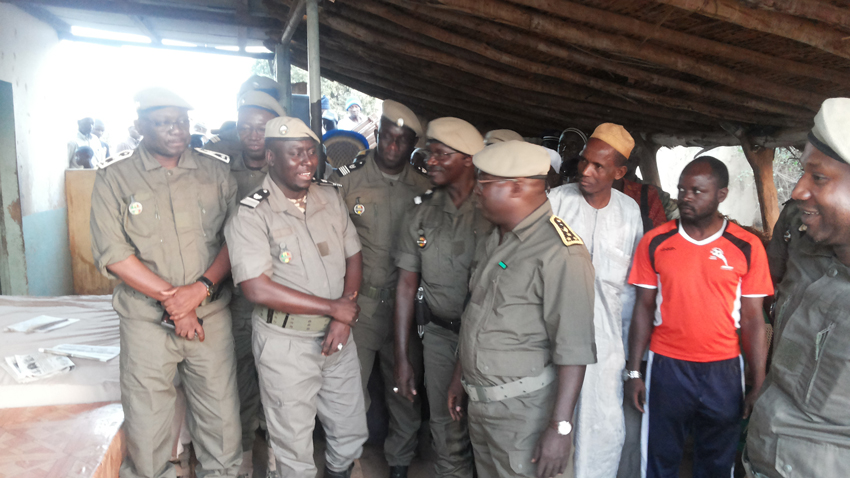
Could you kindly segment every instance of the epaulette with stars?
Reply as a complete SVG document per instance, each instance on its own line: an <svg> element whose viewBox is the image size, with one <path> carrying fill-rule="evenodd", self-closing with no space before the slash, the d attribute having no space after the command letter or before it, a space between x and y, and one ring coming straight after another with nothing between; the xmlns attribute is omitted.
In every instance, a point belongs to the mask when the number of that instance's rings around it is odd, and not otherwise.
<svg viewBox="0 0 850 478"><path fill-rule="evenodd" d="M321 186L331 186L337 188L341 188L343 184L341 184L323 179L314 177L312 181L317 184Z"/></svg>
<svg viewBox="0 0 850 478"><path fill-rule="evenodd" d="M270 191L266 189L260 189L255 192L243 198L240 202L241 205L254 209L255 208L270 195Z"/></svg>
<svg viewBox="0 0 850 478"><path fill-rule="evenodd" d="M365 152L361 152L354 160L351 164L341 166L334 171L341 177L343 177L360 168L365 165Z"/></svg>
<svg viewBox="0 0 850 478"><path fill-rule="evenodd" d="M201 148L194 148L195 151L199 153L219 160L227 164L231 163L230 162L230 158L228 155L214 151L209 150Z"/></svg>
<svg viewBox="0 0 850 478"><path fill-rule="evenodd" d="M565 246L577 245L584 244L580 236L573 231L566 223L563 219L553 214L550 218L550 222L554 227L558 235Z"/></svg>
<svg viewBox="0 0 850 478"><path fill-rule="evenodd" d="M133 155L134 150L126 150L119 153L104 160L104 161L95 167L98 169L103 169L109 166L127 158Z"/></svg>
<svg viewBox="0 0 850 478"><path fill-rule="evenodd" d="M413 200L415 205L419 205L433 197L434 193L434 189L429 189L421 195L419 196L414 197Z"/></svg>

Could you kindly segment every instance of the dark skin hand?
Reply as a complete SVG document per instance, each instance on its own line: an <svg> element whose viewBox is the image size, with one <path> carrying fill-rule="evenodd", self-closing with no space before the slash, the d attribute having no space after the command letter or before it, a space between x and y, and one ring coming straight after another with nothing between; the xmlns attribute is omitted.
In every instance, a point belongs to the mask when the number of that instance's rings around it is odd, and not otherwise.
<svg viewBox="0 0 850 478"><path fill-rule="evenodd" d="M653 320L657 290L648 288L636 287L636 297L632 320L629 333L629 359L627 363L627 370L634 371L639 371L642 358L650 339L653 327ZM624 385L624 392L626 397L630 397L630 401L635 408L643 414L644 410L646 388L643 379L628 379Z"/></svg>
<svg viewBox="0 0 850 478"><path fill-rule="evenodd" d="M467 402L467 396L461 382L462 374L462 368L460 360L456 361L455 369L448 389L447 398L447 405L453 421L460 421L463 417Z"/></svg>
<svg viewBox="0 0 850 478"><path fill-rule="evenodd" d="M356 303L356 299L362 276L362 253L359 252L346 259L346 269L343 296L335 300L326 299L297 291L272 281L268 276L264 275L244 281L240 285L245 296L250 301L277 310L294 314L315 315L327 315L333 318L323 343L323 355L329 356L338 351L338 345L347 343L351 327L356 323L360 308Z"/></svg>
<svg viewBox="0 0 850 478"><path fill-rule="evenodd" d="M741 297L741 315L740 324L742 348L747 362L747 369L750 374L750 379L752 386L751 390L744 399L743 419L748 418L760 393L766 374L766 365L767 349L765 329L762 312L763 297Z"/></svg>
<svg viewBox="0 0 850 478"><path fill-rule="evenodd" d="M564 472L568 464L571 445L571 435L560 435L554 427L550 426L543 431L540 437L531 462L537 464L537 478L550 478ZM558 366L558 389L550 424L556 424L562 421L572 422L573 413L582 387L586 366L582 365L569 365L567 366Z"/></svg>
<svg viewBox="0 0 850 478"><path fill-rule="evenodd" d="M408 345L413 322L414 309L413 305L414 299L419 282L419 274L399 268L399 276L397 287L394 318L395 324L394 350L395 358L394 379L399 395L413 402L417 392L415 388L415 378L412 366L409 361L408 354Z"/></svg>
<svg viewBox="0 0 850 478"><path fill-rule="evenodd" d="M177 321L181 320L193 312L207 296L207 289L205 285L199 281L187 285L170 288L162 292L168 297L161 301L172 320ZM203 275L215 284L219 284L230 272L230 263L227 246L224 245L209 268Z"/></svg>

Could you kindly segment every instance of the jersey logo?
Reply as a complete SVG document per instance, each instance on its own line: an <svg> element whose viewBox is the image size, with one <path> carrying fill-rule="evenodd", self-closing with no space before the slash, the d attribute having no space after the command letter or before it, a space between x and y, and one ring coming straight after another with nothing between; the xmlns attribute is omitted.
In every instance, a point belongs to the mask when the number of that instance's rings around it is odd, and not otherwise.
<svg viewBox="0 0 850 478"><path fill-rule="evenodd" d="M240 204L253 209L255 208L264 200L270 195L270 191L265 189L261 189L257 191L244 198L240 201Z"/></svg>
<svg viewBox="0 0 850 478"><path fill-rule="evenodd" d="M582 240L565 222L565 221L557 216L554 215L550 217L550 223L554 226L556 231L560 237L565 246L584 244Z"/></svg>
<svg viewBox="0 0 850 478"><path fill-rule="evenodd" d="M725 264L720 268L723 270L733 270L734 268L728 265L727 259L725 257L723 250L718 247L715 247L710 251L711 255L709 258L711 260L721 260Z"/></svg>

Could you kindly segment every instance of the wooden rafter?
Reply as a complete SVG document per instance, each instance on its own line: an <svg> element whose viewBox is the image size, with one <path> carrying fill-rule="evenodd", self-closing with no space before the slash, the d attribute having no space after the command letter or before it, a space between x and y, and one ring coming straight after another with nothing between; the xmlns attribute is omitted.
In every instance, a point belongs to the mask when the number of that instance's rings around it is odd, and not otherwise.
<svg viewBox="0 0 850 478"><path fill-rule="evenodd" d="M834 29L815 24L811 21L786 14L766 10L749 8L740 3L733 0L655 0L658 2L738 25L746 28L787 38L800 42L841 57L850 59L850 41L846 40L847 35Z"/></svg>
<svg viewBox="0 0 850 478"><path fill-rule="evenodd" d="M759 97L771 99L803 107L815 112L822 99L813 93L775 84L756 76L738 72L722 66L705 62L696 58L618 35L602 32L557 19L549 15L539 14L500 0L492 0L485 2L474 0L434 0L445 6L483 18L492 20L577 45L636 58L712 81ZM659 0L664 2L678 0Z"/></svg>
<svg viewBox="0 0 850 478"><path fill-rule="evenodd" d="M846 87L850 86L850 79L846 74L818 66L806 64L769 55L733 45L727 44L644 22L634 18L564 0L510 0L511 2L555 14L561 17L593 25L606 30L614 30L640 38L649 39L725 59L752 65L775 72L824 80ZM758 3L779 3L784 0L740 0ZM850 16L850 12L844 11L846 15Z"/></svg>
<svg viewBox="0 0 850 478"><path fill-rule="evenodd" d="M419 4L412 4L405 0L386 0L421 16L458 26L465 26L495 39L500 39L592 68L627 78L644 84L667 88L723 102L735 107L744 107L759 111L794 117L803 117L807 119L811 116L804 110L776 102L761 100L750 95L732 93L686 81L679 80L619 63L611 62L600 56L586 53L556 44L508 27L485 20Z"/></svg>
<svg viewBox="0 0 850 478"><path fill-rule="evenodd" d="M838 26L846 30L850 30L850 11L846 8L840 8L823 1L817 0L738 0L742 3L752 8L760 8L788 14L813 20L827 24Z"/></svg>

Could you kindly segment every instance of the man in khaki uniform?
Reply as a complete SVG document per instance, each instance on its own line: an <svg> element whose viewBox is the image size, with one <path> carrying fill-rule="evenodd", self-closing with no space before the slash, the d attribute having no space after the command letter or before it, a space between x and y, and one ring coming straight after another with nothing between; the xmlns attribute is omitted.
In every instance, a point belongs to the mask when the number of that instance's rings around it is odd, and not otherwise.
<svg viewBox="0 0 850 478"><path fill-rule="evenodd" d="M237 109L241 108L243 96L250 91L255 91L264 93L270 96L278 103L282 95L282 86L272 78L265 77L257 75L253 75L241 85L236 97ZM205 144L205 148L214 151L220 152L231 156L239 154L243 147L240 140L240 136L237 130L238 126L230 129L221 129L217 135L211 137ZM284 112L279 116L285 116ZM279 108L283 111L282 107Z"/></svg>
<svg viewBox="0 0 850 478"><path fill-rule="evenodd" d="M408 359L408 345L414 321L414 301L418 287L430 313L430 322L419 329L423 334L424 373L430 408L430 427L437 458L435 464L435 477L473 477L472 451L465 421L454 423L446 406L447 392L455 366L460 320L468 290L469 271L478 238L486 236L493 228L476 207L477 199L473 192L476 177L471 157L485 147L483 139L474 126L457 118L439 118L430 122L427 131L428 173L437 189L414 199L413 208L406 215L397 245L396 264L399 268L395 313L395 380L399 394L412 402L417 394L413 369Z"/></svg>
<svg viewBox="0 0 850 478"><path fill-rule="evenodd" d="M253 319L253 343L266 419L280 476L291 478L315 478L317 470L313 458L313 431L317 414L325 429L327 440L325 477L348 477L368 435L356 347L350 336L359 311L355 299L360 285L362 257L358 238L341 197L331 183L321 180L316 184L310 184L318 164L318 137L298 118L280 117L267 122L265 137L270 172L259 190L243 199L238 212L226 227L225 233L232 246L233 279L242 289L247 299L256 304Z"/></svg>
<svg viewBox="0 0 850 478"><path fill-rule="evenodd" d="M468 395L469 430L479 477L552 477L564 471L569 461L571 442L571 421L582 384L586 365L596 361L593 324L594 290L594 272L588 252L581 240L563 221L553 214L546 196L545 179L550 165L548 153L540 146L515 140L486 147L474 157L473 163L479 170L476 192L482 212L497 228L477 249L470 282L471 298L462 317L458 364L448 395L448 405L455 420L462 417L461 401L464 389Z"/></svg>
<svg viewBox="0 0 850 478"><path fill-rule="evenodd" d="M138 114L136 128L144 137L139 147L108 159L98 171L92 196L91 224L93 257L98 268L108 276L122 279L114 291L113 304L120 318L120 377L128 453L119 471L122 478L175 476L171 463L171 425L175 412L174 376L179 372L190 409L188 425L200 465L196 472L199 477L224 476L235 477L240 464L238 402L228 288L216 292L216 285L229 273L230 265L223 239L223 225L235 207L236 185L229 173L228 156L201 150L189 150L189 104L164 88L151 88L136 95ZM169 317L174 322L170 329L160 323Z"/></svg>
<svg viewBox="0 0 850 478"><path fill-rule="evenodd" d="M369 400L367 386L376 355L380 355L380 366L386 389L385 394L390 416L389 433L385 443L385 454L393 478L404 478L416 448L418 430L421 424L419 398L411 402L391 391L395 387L393 377L394 364L392 315L398 276L391 254L395 248L404 213L415 197L424 193L431 186L428 178L414 169L409 160L418 138L422 133L420 124L413 112L406 107L391 100L385 100L377 136L377 147L358 157L353 164L341 167L333 179L342 183L342 193L351 219L356 227L363 249L363 282L358 300L361 309L360 322L354 330L361 366L363 389L368 410ZM410 346L410 357L416 376L422 376L421 342L413 339Z"/></svg>
<svg viewBox="0 0 850 478"><path fill-rule="evenodd" d="M236 130L242 148L230 157L231 174L237 182L237 197L242 198L259 189L268 172L264 139L266 125L271 119L285 115L283 109L273 97L266 93L256 90L249 90L243 94L239 100L238 115ZM252 323L251 319L254 305L246 299L240 288L234 286L230 306L237 365L237 387L239 391L243 459L239 475L251 476L253 472L252 461L252 451L256 432L260 424L262 413L257 373L252 352Z"/></svg>
<svg viewBox="0 0 850 478"><path fill-rule="evenodd" d="M850 98L832 98L825 101L816 117L801 159L805 171L792 193L793 202L787 205L775 227L768 253L772 276L779 281L776 291L774 353L769 373L752 412L744 455L744 467L749 477L811 477L834 478L850 476L850 331L847 326L850 307Z"/></svg>

